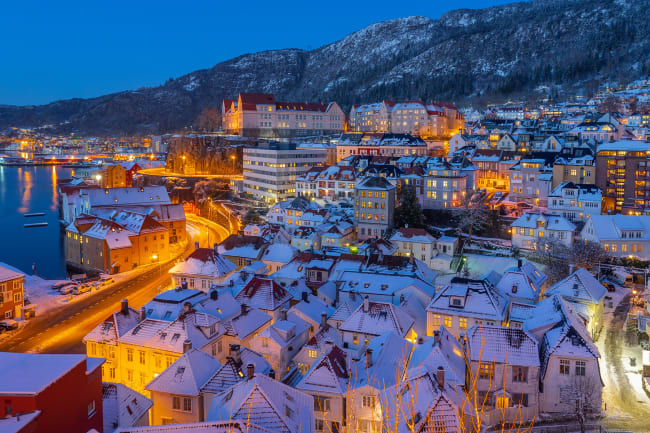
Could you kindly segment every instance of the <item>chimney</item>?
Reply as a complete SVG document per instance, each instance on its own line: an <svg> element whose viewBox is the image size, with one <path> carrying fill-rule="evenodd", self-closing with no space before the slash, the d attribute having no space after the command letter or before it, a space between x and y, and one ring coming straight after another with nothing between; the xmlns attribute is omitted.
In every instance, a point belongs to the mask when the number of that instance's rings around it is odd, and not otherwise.
<svg viewBox="0 0 650 433"><path fill-rule="evenodd" d="M438 345L440 342L440 331L438 330L434 330L434 345Z"/></svg>
<svg viewBox="0 0 650 433"><path fill-rule="evenodd" d="M187 339L183 341L183 353L186 353L192 349L192 344L191 340Z"/></svg>
<svg viewBox="0 0 650 433"><path fill-rule="evenodd" d="M181 288L182 290L186 290L188 289L188 285L187 281L182 281L181 284Z"/></svg>
<svg viewBox="0 0 650 433"><path fill-rule="evenodd" d="M439 367L438 368L436 374L437 381L440 388L444 389L445 375L445 371L443 367L441 366Z"/></svg>
<svg viewBox="0 0 650 433"><path fill-rule="evenodd" d="M126 298L121 301L121 313L124 315L128 315L129 312L128 301Z"/></svg>
<svg viewBox="0 0 650 433"><path fill-rule="evenodd" d="M146 312L144 307L141 307L139 311L139 321L141 322L145 320L146 318Z"/></svg>
<svg viewBox="0 0 650 433"><path fill-rule="evenodd" d="M520 258L519 257L517 264L518 262L518 270L521 270L523 262L524 261Z"/></svg>
<svg viewBox="0 0 650 433"><path fill-rule="evenodd" d="M219 294L217 289L212 289L210 292L210 299L214 300L218 300Z"/></svg>
<svg viewBox="0 0 650 433"><path fill-rule="evenodd" d="M245 304L241 304L241 315L245 315L247 312L247 305Z"/></svg>
<svg viewBox="0 0 650 433"><path fill-rule="evenodd" d="M348 291L349 297L350 300L355 300L355 295L353 291L350 291L349 293Z"/></svg>
<svg viewBox="0 0 650 433"><path fill-rule="evenodd" d="M400 305L404 303L405 298L404 294L401 294L400 296L399 303L400 301Z"/></svg>
<svg viewBox="0 0 650 433"><path fill-rule="evenodd" d="M186 313L190 311L191 310L192 304L189 302L185 302L184 305L184 312Z"/></svg>
<svg viewBox="0 0 650 433"><path fill-rule="evenodd" d="M327 326L327 314L326 312L322 312L321 315L321 326L322 328L326 328Z"/></svg>
<svg viewBox="0 0 650 433"><path fill-rule="evenodd" d="M240 345L236 344L231 344L229 348L229 355L237 365L241 360L240 349Z"/></svg>
<svg viewBox="0 0 650 433"><path fill-rule="evenodd" d="M417 342L419 345L423 344L424 341L422 336L419 336L417 340Z"/></svg>
<svg viewBox="0 0 650 433"><path fill-rule="evenodd" d="M367 294L364 298L363 305L363 311L364 313L368 313L369 311L369 298Z"/></svg>
<svg viewBox="0 0 650 433"><path fill-rule="evenodd" d="M218 245L219 245L218 243L214 243L213 249L215 254L218 254Z"/></svg>
<svg viewBox="0 0 650 433"><path fill-rule="evenodd" d="M302 296L302 301L306 302L304 303L309 303L308 296L308 292L303 291L301 294Z"/></svg>
<svg viewBox="0 0 650 433"><path fill-rule="evenodd" d="M369 348L366 351L366 368L370 368L372 365L372 354L373 350Z"/></svg>
<svg viewBox="0 0 650 433"><path fill-rule="evenodd" d="M275 370L271 369L268 374L268 377L275 380L276 379L276 375Z"/></svg>
<svg viewBox="0 0 650 433"><path fill-rule="evenodd" d="M570 264L569 265L569 274L572 274L574 270L574 264L572 263Z"/></svg>
<svg viewBox="0 0 650 433"><path fill-rule="evenodd" d="M280 318L282 321L286 321L287 319L287 311L286 309L282 309L280 312Z"/></svg>
<svg viewBox="0 0 650 433"><path fill-rule="evenodd" d="M254 364L250 363L247 366L247 379L249 380L253 379L254 375L254 371L255 369Z"/></svg>
<svg viewBox="0 0 650 433"><path fill-rule="evenodd" d="M199 242L197 242L199 241L195 242L195 250L199 249L200 248L199 246Z"/></svg>

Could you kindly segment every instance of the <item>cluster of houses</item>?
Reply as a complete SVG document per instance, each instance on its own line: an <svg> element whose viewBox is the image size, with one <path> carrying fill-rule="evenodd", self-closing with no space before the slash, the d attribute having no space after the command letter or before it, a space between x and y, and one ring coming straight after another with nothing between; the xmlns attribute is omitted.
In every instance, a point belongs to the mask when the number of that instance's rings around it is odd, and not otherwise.
<svg viewBox="0 0 650 433"><path fill-rule="evenodd" d="M598 351L593 342L602 327L605 289L587 270L578 269L556 284L549 286L546 275L532 263L520 260L516 267L473 279L456 276L441 279L433 268L458 247L456 238L435 238L422 229L403 228L394 230L386 238L374 237L346 247L354 232L351 212L317 207L314 202L300 198L276 204L269 213L268 224L252 225L211 248L198 248L170 270L175 288L159 294L137 311L124 300L120 309L97 325L84 339L89 358L105 358L101 368L104 385L117 392L124 387L150 414L108 430L165 432L193 426L234 425L253 431L324 432L379 432L393 425L400 431L474 431L503 423L527 423L542 416L554 417L575 414L577 399L590 400L595 415L600 409L602 385Z"/></svg>
<svg viewBox="0 0 650 433"><path fill-rule="evenodd" d="M59 184L61 217L65 230L65 245L66 263L73 268L80 270L113 274L130 270L143 265L167 261L170 257L170 246L184 243L186 239L186 219L182 204L172 203L165 187L161 186L106 188L72 182Z"/></svg>

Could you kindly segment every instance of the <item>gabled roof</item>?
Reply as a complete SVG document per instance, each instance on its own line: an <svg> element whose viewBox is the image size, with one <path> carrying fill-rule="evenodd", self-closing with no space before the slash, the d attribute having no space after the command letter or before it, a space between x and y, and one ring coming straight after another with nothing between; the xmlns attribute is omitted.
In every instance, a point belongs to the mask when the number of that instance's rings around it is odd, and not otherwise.
<svg viewBox="0 0 650 433"><path fill-rule="evenodd" d="M463 387L465 383L466 365L463 349L458 341L446 328L441 326L439 330L439 339L437 343L435 338L428 338L415 345L408 366L408 378L418 376L427 371L435 374L440 366L445 370L445 379Z"/></svg>
<svg viewBox="0 0 650 433"><path fill-rule="evenodd" d="M317 359L301 381L297 384L296 388L309 393L320 392L342 395L347 393L348 389L348 382L350 378L349 370L351 361L347 353L343 349L333 344L330 349Z"/></svg>
<svg viewBox="0 0 650 433"><path fill-rule="evenodd" d="M265 358L260 354L246 347L241 347L239 353L239 359L228 356L225 362L204 384L201 389L201 393L209 393L216 394L222 392L241 381L246 380L247 368L248 364L254 364L255 370L263 374L268 374L272 367Z"/></svg>
<svg viewBox="0 0 650 433"><path fill-rule="evenodd" d="M179 274L203 276L216 277L220 278L226 276L237 268L231 261L224 258L213 248L198 248L181 262L176 265L168 272L172 274Z"/></svg>
<svg viewBox="0 0 650 433"><path fill-rule="evenodd" d="M236 294L235 299L242 304L268 311L277 309L290 301L292 297L289 292L273 280L268 278L254 277Z"/></svg>
<svg viewBox="0 0 650 433"><path fill-rule="evenodd" d="M588 271L583 268L579 268L567 277L556 284L547 290L547 297L556 294L563 296L569 301L574 300L580 302L594 303L596 304L602 302L607 292L606 288Z"/></svg>
<svg viewBox="0 0 650 433"><path fill-rule="evenodd" d="M113 432L118 427L125 428L135 426L140 419L147 414L149 410L153 405L152 400L122 384L116 383L104 382L102 385L103 392L102 399L103 424L105 433Z"/></svg>
<svg viewBox="0 0 650 433"><path fill-rule="evenodd" d="M366 357L362 356L360 360L352 364L351 369L351 388L357 388L369 385L381 390L393 385L400 380L407 367L413 348L412 344L407 341L401 336L392 331L383 334L370 340L368 348L372 350L372 364L368 369L366 363Z"/></svg>
<svg viewBox="0 0 650 433"><path fill-rule="evenodd" d="M392 331L401 336L405 336L412 327L414 323L414 319L407 313L400 308L390 303L368 301L368 310L364 312L364 302L342 323L339 329L343 331L356 332L371 335L380 335L386 332Z"/></svg>
<svg viewBox="0 0 650 433"><path fill-rule="evenodd" d="M118 337L119 338L134 327L139 323L139 313L134 309L129 307L125 315L121 310L112 314L104 321L95 326L83 339L84 341L91 342L110 343L117 344Z"/></svg>
<svg viewBox="0 0 650 433"><path fill-rule="evenodd" d="M224 322L223 325L225 327L227 335L236 337L241 340L246 338L258 330L263 326L272 321L272 317L263 311L256 308L250 308L243 314L239 313L239 314Z"/></svg>
<svg viewBox="0 0 650 433"><path fill-rule="evenodd" d="M524 272L518 271L507 271L499 281L496 286L503 294L513 298L522 298L534 302L538 299L540 292L534 287L529 279Z"/></svg>
<svg viewBox="0 0 650 433"><path fill-rule="evenodd" d="M276 432L295 433L308 432L312 430L314 421L313 416L313 398L308 395L261 374L255 374L253 378L240 382L213 398L207 418L209 420L244 420Z"/></svg>
<svg viewBox="0 0 650 433"><path fill-rule="evenodd" d="M471 361L490 362L512 365L527 366L539 366L539 355L537 342L533 335L522 329L499 326L490 326L476 325L468 330L468 337L469 357Z"/></svg>
<svg viewBox="0 0 650 433"><path fill-rule="evenodd" d="M235 420L231 421L205 422L147 426L139 427L130 427L120 428L114 433L274 433L273 431L247 422L243 420Z"/></svg>
<svg viewBox="0 0 650 433"><path fill-rule="evenodd" d="M447 313L483 319L492 320L499 322L504 319L508 303L508 300L500 291L483 280L475 280L464 278L454 277L451 281L431 302L426 310L436 313ZM464 302L462 306L454 306L450 301L451 296L464 298Z"/></svg>
<svg viewBox="0 0 650 433"><path fill-rule="evenodd" d="M176 394L192 396L198 396L201 388L206 382L222 365L217 360L205 352L197 349L190 349L150 382L145 388L149 391L154 391L172 394Z"/></svg>

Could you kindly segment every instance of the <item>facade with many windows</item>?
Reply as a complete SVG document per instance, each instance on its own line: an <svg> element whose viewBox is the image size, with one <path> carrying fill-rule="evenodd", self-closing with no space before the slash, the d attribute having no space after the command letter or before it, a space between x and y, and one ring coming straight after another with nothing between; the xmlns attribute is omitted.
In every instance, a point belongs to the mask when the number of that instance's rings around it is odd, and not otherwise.
<svg viewBox="0 0 650 433"><path fill-rule="evenodd" d="M355 190L356 199L355 204L355 214L357 222L357 235L359 239L366 239L376 237L382 237L388 228L392 227L395 207L395 186L383 177L379 176L370 176L365 178L356 185Z"/></svg>
<svg viewBox="0 0 650 433"><path fill-rule="evenodd" d="M4 319L11 319L21 317L22 309L24 305L23 286L25 275L3 266L0 266L0 321Z"/></svg>
<svg viewBox="0 0 650 433"><path fill-rule="evenodd" d="M244 149L243 164L244 191L268 203L274 203L296 196L296 180L304 175L313 167L324 165L327 157L326 149L308 148L299 148L293 143L260 143L258 146Z"/></svg>

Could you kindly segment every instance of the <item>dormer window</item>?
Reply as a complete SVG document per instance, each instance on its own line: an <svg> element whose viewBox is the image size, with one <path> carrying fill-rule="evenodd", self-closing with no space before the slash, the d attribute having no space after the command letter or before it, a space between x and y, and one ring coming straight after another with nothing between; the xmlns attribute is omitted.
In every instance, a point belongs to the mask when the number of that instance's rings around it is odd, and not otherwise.
<svg viewBox="0 0 650 433"><path fill-rule="evenodd" d="M449 305L453 307L463 307L464 305L464 298L456 296L452 296L449 301Z"/></svg>
<svg viewBox="0 0 650 433"><path fill-rule="evenodd" d="M511 290L513 294L514 293L517 293L518 289L517 285L513 285Z"/></svg>

